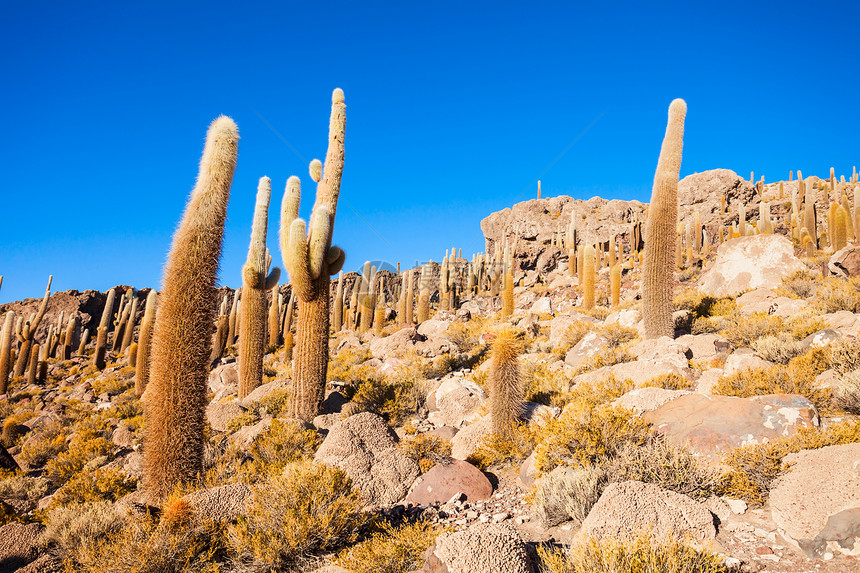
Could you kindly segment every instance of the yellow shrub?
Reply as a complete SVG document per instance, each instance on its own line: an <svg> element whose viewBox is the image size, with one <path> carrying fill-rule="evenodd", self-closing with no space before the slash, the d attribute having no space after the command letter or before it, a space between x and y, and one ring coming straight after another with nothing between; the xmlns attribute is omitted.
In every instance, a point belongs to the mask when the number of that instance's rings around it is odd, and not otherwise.
<svg viewBox="0 0 860 573"><path fill-rule="evenodd" d="M137 479L128 476L120 469L112 469L98 468L92 471L78 471L55 495L50 502L52 507L76 503L103 501L103 500L114 501L136 490L137 486Z"/></svg>
<svg viewBox="0 0 860 573"><path fill-rule="evenodd" d="M801 299L807 298L813 294L821 279L820 273L815 273L808 269L801 269L782 279L782 284L774 291L780 296L785 296L790 298Z"/></svg>
<svg viewBox="0 0 860 573"><path fill-rule="evenodd" d="M616 347L608 346L590 358L581 366L576 370L575 375L579 375L613 365L632 361L636 359L629 351L626 346L620 346Z"/></svg>
<svg viewBox="0 0 860 573"><path fill-rule="evenodd" d="M692 381L683 376L673 373L664 373L650 379L643 383L641 387L655 387L670 390L684 390L691 389L693 385Z"/></svg>
<svg viewBox="0 0 860 573"><path fill-rule="evenodd" d="M833 425L825 431L814 428L800 428L794 435L763 444L741 446L728 453L723 460L733 470L724 477L722 488L725 495L746 500L751 504L760 505L766 500L771 484L786 468L783 463L783 458L790 453L808 449L815 449L831 445L837 445L860 442L860 421L855 420Z"/></svg>
<svg viewBox="0 0 860 573"><path fill-rule="evenodd" d="M570 325L565 331L563 338L564 341L572 346L574 346L587 334L595 328L595 324L590 321L582 320L577 320Z"/></svg>
<svg viewBox="0 0 860 573"><path fill-rule="evenodd" d="M567 380L562 369L550 370L549 364L542 362L526 362L521 365L527 384L525 400L553 406L563 406L562 398L568 384Z"/></svg>
<svg viewBox="0 0 860 573"><path fill-rule="evenodd" d="M424 554L440 534L450 530L426 521L420 521L395 527L389 524L383 524L382 531L373 534L371 538L341 552L336 560L335 564L354 573L400 573L420 568L424 563Z"/></svg>
<svg viewBox="0 0 860 573"><path fill-rule="evenodd" d="M788 367L779 365L763 368L741 370L731 375L721 377L711 390L714 394L746 398L774 394L797 394L807 397L820 411L829 408L830 390L817 388L813 385L816 374L810 374L815 371L805 363L799 363L793 366L790 362Z"/></svg>
<svg viewBox="0 0 860 573"><path fill-rule="evenodd" d="M493 434L487 435L473 454L468 457L467 461L482 470L488 468L523 460L530 455L534 448L534 434L526 424L520 424L516 429L511 438L507 438Z"/></svg>
<svg viewBox="0 0 860 573"><path fill-rule="evenodd" d="M452 445L450 441L434 434L424 433L408 435L401 440L398 445L404 452L409 457L418 463L422 473L428 471L431 467L437 463L443 463L450 457L452 450Z"/></svg>
<svg viewBox="0 0 860 573"><path fill-rule="evenodd" d="M256 424L261 419L256 410L247 410L238 415L231 418L227 423L225 427L227 433L232 433L244 427Z"/></svg>
<svg viewBox="0 0 860 573"><path fill-rule="evenodd" d="M247 471L281 472L285 465L298 460L311 458L322 441L319 435L314 429L307 429L299 422L295 420L289 420L273 419L270 428L255 438L248 450L256 465Z"/></svg>
<svg viewBox="0 0 860 573"><path fill-rule="evenodd" d="M829 345L828 349L830 354L829 359L829 364L833 368L840 374L846 374L860 369L860 340L845 337Z"/></svg>
<svg viewBox="0 0 860 573"><path fill-rule="evenodd" d="M35 434L27 438L22 446L21 459L31 468L40 468L47 462L55 457L66 448L66 438L71 428L59 421L54 421L37 430Z"/></svg>
<svg viewBox="0 0 860 573"><path fill-rule="evenodd" d="M759 313L746 317L739 318L733 325L723 329L720 333L723 336L735 347L749 347L753 341L762 337L775 335L785 330L785 326L781 317Z"/></svg>
<svg viewBox="0 0 860 573"><path fill-rule="evenodd" d="M817 288L815 292L815 296L812 303L813 308L821 313L832 313L845 310L855 313L860 312L860 282L855 279L831 278Z"/></svg>
<svg viewBox="0 0 860 573"><path fill-rule="evenodd" d="M45 464L45 476L56 484L62 484L82 469L89 462L94 459L108 454L112 447L111 443L105 438L103 434L90 428L81 428L74 433L67 450L61 452Z"/></svg>
<svg viewBox="0 0 860 573"><path fill-rule="evenodd" d="M828 328L827 323L821 318L809 312L804 311L793 316L787 320L787 325L792 336L797 340L801 340L814 333Z"/></svg>
<svg viewBox="0 0 860 573"><path fill-rule="evenodd" d="M382 377L376 380L369 380L361 383L357 388L351 400L356 412L372 412L382 417L390 424L394 426L400 425L411 414L416 413L423 403L424 397L421 386L412 379L403 377Z"/></svg>
<svg viewBox="0 0 860 573"><path fill-rule="evenodd" d="M639 337L638 332L636 328L626 327L617 323L602 326L598 331L600 335L607 339L608 344L610 348L617 348Z"/></svg>
<svg viewBox="0 0 860 573"><path fill-rule="evenodd" d="M366 380L376 380L382 377L373 367L363 365L363 363L371 359L372 355L369 349L365 348L361 349L348 348L340 351L330 359L328 367L327 376L328 380L338 380L350 384L357 385Z"/></svg>
<svg viewBox="0 0 860 573"><path fill-rule="evenodd" d="M108 376L93 379L91 383L93 392L96 396L98 396L106 392L111 396L121 394L133 387L134 383L133 380L121 379L118 378L113 375L106 375Z"/></svg>

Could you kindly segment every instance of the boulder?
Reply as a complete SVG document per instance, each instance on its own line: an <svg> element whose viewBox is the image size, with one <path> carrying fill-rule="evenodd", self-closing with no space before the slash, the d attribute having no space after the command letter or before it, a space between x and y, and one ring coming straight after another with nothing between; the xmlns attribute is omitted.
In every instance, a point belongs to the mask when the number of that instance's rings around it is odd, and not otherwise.
<svg viewBox="0 0 860 573"><path fill-rule="evenodd" d="M0 469L7 470L15 470L20 469L15 459L8 452L4 446L0 445Z"/></svg>
<svg viewBox="0 0 860 573"><path fill-rule="evenodd" d="M452 457L456 459L465 460L475 452L481 444L484 438L491 434L491 421L488 415L479 419L460 430L451 440L452 446Z"/></svg>
<svg viewBox="0 0 860 573"><path fill-rule="evenodd" d="M823 347L844 337L840 332L832 329L826 329L824 330L818 331L806 337L802 342L804 349Z"/></svg>
<svg viewBox="0 0 860 573"><path fill-rule="evenodd" d="M618 380L631 380L636 387L640 387L646 382L658 376L665 374L673 374L692 379L693 373L689 367L679 367L680 361L676 355L667 355L665 361L659 358L655 360L649 359L631 361L605 367L576 376L572 381L572 386L583 382L592 383L600 381L611 375Z"/></svg>
<svg viewBox="0 0 860 573"><path fill-rule="evenodd" d="M428 552L427 565L420 571L438 573L532 573L532 568L526 545L522 540L514 527L509 524L476 523L465 529L457 532L441 534Z"/></svg>
<svg viewBox="0 0 860 573"><path fill-rule="evenodd" d="M605 337L595 332L589 332L572 348L567 353L564 360L565 364L573 368L579 368L594 356L600 353L603 349L607 347L608 342Z"/></svg>
<svg viewBox="0 0 860 573"><path fill-rule="evenodd" d="M552 300L548 297L545 296L536 300L531 306L530 311L537 314L553 314L553 307Z"/></svg>
<svg viewBox="0 0 860 573"><path fill-rule="evenodd" d="M599 539L608 536L618 540L631 539L650 529L655 538L683 538L688 535L696 542L703 544L713 541L717 535L713 515L704 505L684 495L661 488L657 485L633 481L611 483L604 491L583 522L580 534Z"/></svg>
<svg viewBox="0 0 860 573"><path fill-rule="evenodd" d="M618 324L625 327L632 328L636 328L642 319L640 311L633 309L626 310L622 310L609 314L604 322L605 325Z"/></svg>
<svg viewBox="0 0 860 573"><path fill-rule="evenodd" d="M701 276L699 289L704 294L720 297L732 296L745 291L762 287L771 289L780 285L783 278L793 273L807 268L801 260L794 256L794 248L791 242L780 235L769 234L743 237L729 240L719 246L716 259Z"/></svg>
<svg viewBox="0 0 860 573"><path fill-rule="evenodd" d="M242 414L245 410L237 403L233 401L224 403L213 402L208 405L206 409L206 418L213 431L224 432L230 420Z"/></svg>
<svg viewBox="0 0 860 573"><path fill-rule="evenodd" d="M272 419L270 416L262 419L258 422L252 425L242 427L234 433L229 436L230 440L241 450L247 450L257 438L271 427Z"/></svg>
<svg viewBox="0 0 860 573"><path fill-rule="evenodd" d="M195 491L183 497L190 506L196 515L206 520L221 523L228 523L234 521L246 512L246 503L252 491L245 483L235 483L217 487Z"/></svg>
<svg viewBox="0 0 860 573"><path fill-rule="evenodd" d="M860 275L860 246L854 245L850 245L841 249L832 255L829 260L828 265L830 272L837 276L848 277L852 277Z"/></svg>
<svg viewBox="0 0 860 573"><path fill-rule="evenodd" d="M744 370L763 368L769 367L774 364L757 356L750 348L739 348L726 358L724 366L724 375L728 376Z"/></svg>
<svg viewBox="0 0 860 573"><path fill-rule="evenodd" d="M314 457L315 461L338 467L347 473L360 493L363 501L370 505L391 505L403 499L420 471L418 465L398 448L396 435L380 416L367 412L363 412L349 417L332 427Z"/></svg>
<svg viewBox="0 0 860 573"><path fill-rule="evenodd" d="M61 560L56 556L49 554L43 554L34 561L23 567L16 570L16 573L65 573L67 570Z"/></svg>
<svg viewBox="0 0 860 573"><path fill-rule="evenodd" d="M743 202L749 215L756 213L760 199L753 184L739 176L734 171L727 169L713 169L690 175L680 180L678 186L679 211L678 209L679 222L693 225L695 221L695 213L699 211L702 224L708 226L715 224L723 225L724 216L721 216L721 197L725 196L729 213L737 220L737 203ZM714 229L709 228L709 233Z"/></svg>
<svg viewBox="0 0 860 573"><path fill-rule="evenodd" d="M26 525L16 522L10 522L0 528L0 572L13 572L35 560L39 555L39 537L42 527L37 524Z"/></svg>
<svg viewBox="0 0 860 573"><path fill-rule="evenodd" d="M643 413L642 418L651 424L670 441L677 444L686 444L705 461L718 465L725 453L740 445L757 443L791 435L800 427L819 427L820 422L818 414L813 404L803 396L780 394L746 398L726 396L710 396L698 393L692 393L678 398L652 411Z"/></svg>
<svg viewBox="0 0 860 573"><path fill-rule="evenodd" d="M290 382L288 379L283 379L279 380L275 380L261 385L253 390L241 401L241 405L245 408L249 408L254 404L262 401L270 395L277 391L285 389L289 386Z"/></svg>
<svg viewBox="0 0 860 573"><path fill-rule="evenodd" d="M453 460L449 463L437 463L426 473L418 478L413 485L405 501L417 504L429 505L437 502L444 503L448 501L459 492L465 495L468 501L475 501L490 498L493 492L493 488L490 482L483 473L470 463L460 460Z"/></svg>
<svg viewBox="0 0 860 573"><path fill-rule="evenodd" d="M722 353L727 352L730 348L730 343L722 337L716 334L699 334L697 335L684 335L676 339L678 343L688 347L692 355L691 359L699 361L711 359Z"/></svg>
<svg viewBox="0 0 860 573"><path fill-rule="evenodd" d="M581 321L589 322L593 324L599 322L592 317L574 312L558 316L549 321L550 330L549 339L553 344L559 344L563 341L567 331L574 323Z"/></svg>
<svg viewBox="0 0 860 573"><path fill-rule="evenodd" d="M227 364L221 365L211 371L208 378L208 384L209 388L213 393L217 393L225 387L229 387L238 386L239 381L238 372L238 363L235 362Z"/></svg>
<svg viewBox="0 0 860 573"><path fill-rule="evenodd" d="M840 554L860 556L860 443L842 444L789 454L784 460L790 470L775 481L770 492L770 505L773 520L785 538L791 541L811 558L828 559Z"/></svg>
<svg viewBox="0 0 860 573"><path fill-rule="evenodd" d="M519 480L524 487L529 488L533 485L539 472L536 463L536 455L533 451L522 463L518 475Z"/></svg>
<svg viewBox="0 0 860 573"><path fill-rule="evenodd" d="M612 402L613 406L618 406L633 410L638 414L654 410L672 401L679 397L692 393L685 390L670 390L654 387L645 387L643 388L638 388L626 393Z"/></svg>
<svg viewBox="0 0 860 573"><path fill-rule="evenodd" d="M472 381L461 377L453 376L447 376L437 388L428 395L426 405L430 412L428 420L438 426L446 425L459 428L465 423L472 421L479 416L476 411L487 398L486 393Z"/></svg>

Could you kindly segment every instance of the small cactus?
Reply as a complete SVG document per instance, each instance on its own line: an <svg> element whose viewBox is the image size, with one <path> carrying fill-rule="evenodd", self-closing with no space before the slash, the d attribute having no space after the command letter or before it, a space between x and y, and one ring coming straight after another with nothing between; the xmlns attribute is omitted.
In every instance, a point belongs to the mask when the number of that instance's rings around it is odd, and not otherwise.
<svg viewBox="0 0 860 573"><path fill-rule="evenodd" d="M29 353L34 337L36 331L43 318L47 308L48 300L50 296L50 289L53 277L49 276L48 282L43 300L35 316L31 316L28 320L22 322L22 327L18 330L16 324L16 333L18 338L21 343L13 372L14 377L23 376L29 359Z"/></svg>
<svg viewBox="0 0 860 573"><path fill-rule="evenodd" d="M621 272L621 266L617 264L610 268L610 281L611 303L612 307L617 307L620 302Z"/></svg>
<svg viewBox="0 0 860 573"><path fill-rule="evenodd" d="M520 345L514 333L509 330L502 330L493 341L490 353L491 366L489 374L490 402L490 411L493 433L504 438L510 438L513 434L524 407L524 395L525 389L519 363Z"/></svg>
<svg viewBox="0 0 860 573"><path fill-rule="evenodd" d="M840 205L837 207L834 219L834 228L833 247L836 252L847 245L848 229L848 222L849 218L848 213L845 208Z"/></svg>

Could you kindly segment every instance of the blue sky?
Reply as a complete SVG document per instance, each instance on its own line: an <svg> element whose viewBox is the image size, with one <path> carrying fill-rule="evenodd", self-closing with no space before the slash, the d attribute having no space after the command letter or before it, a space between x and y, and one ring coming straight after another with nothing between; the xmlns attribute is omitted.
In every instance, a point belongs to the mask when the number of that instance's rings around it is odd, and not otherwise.
<svg viewBox="0 0 860 573"><path fill-rule="evenodd" d="M54 273L54 289L104 289L119 283L157 287L172 234L193 185L207 125L221 113L236 119L242 136L226 226L220 283L238 287L247 250L257 179L266 174L274 180L268 244L278 264L277 211L287 176L298 173L304 184L303 216L313 203L306 162L325 155L331 89L344 88L347 106L346 163L334 241L346 249L348 271L371 259L411 264L440 257L453 245L469 254L483 250L479 221L491 212L532 197L539 177L545 194L648 200L669 102L679 96L689 103L682 175L720 167L777 180L800 168L806 175L847 174L860 162L857 3L672 3L470 2L466 3L204 2L54 2L5 3L0 20L2 91L6 130L0 160L3 215L0 225L0 302L41 295L48 274Z"/></svg>

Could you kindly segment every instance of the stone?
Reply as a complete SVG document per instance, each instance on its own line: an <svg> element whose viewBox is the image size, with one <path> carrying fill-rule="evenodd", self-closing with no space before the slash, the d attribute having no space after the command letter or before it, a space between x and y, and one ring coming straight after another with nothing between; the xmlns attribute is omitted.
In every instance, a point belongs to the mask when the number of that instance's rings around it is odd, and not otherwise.
<svg viewBox="0 0 860 573"><path fill-rule="evenodd" d="M553 314L553 307L552 300L548 297L545 296L538 299L531 305L530 312L538 314Z"/></svg>
<svg viewBox="0 0 860 573"><path fill-rule="evenodd" d="M519 481L524 487L529 488L533 485L539 472L535 461L536 455L533 451L522 463L518 475Z"/></svg>
<svg viewBox="0 0 860 573"><path fill-rule="evenodd" d="M772 367L773 363L763 359L758 356L749 348L739 348L727 357L724 366L724 375L728 376L744 370Z"/></svg>
<svg viewBox="0 0 860 573"><path fill-rule="evenodd" d="M442 503L447 501L456 493L463 493L469 502L490 498L493 492L493 487L485 475L473 465L465 461L459 460L453 460L448 463L437 463L429 471L418 478L413 485L405 501L417 504L429 505L437 502Z"/></svg>
<svg viewBox="0 0 860 573"><path fill-rule="evenodd" d="M272 418L267 417L254 424L249 426L244 426L229 436L230 440L241 450L247 450L258 437L267 431L271 428Z"/></svg>
<svg viewBox="0 0 860 573"><path fill-rule="evenodd" d="M772 517L783 536L806 553L810 558L823 558L827 552L856 556L860 555L860 443L842 444L789 454L784 460L790 469L773 483L770 493L770 504Z"/></svg>
<svg viewBox="0 0 860 573"><path fill-rule="evenodd" d="M684 495L661 488L656 485L633 481L611 483L604 491L582 524L580 534L599 539L608 536L618 540L628 540L636 537L644 530L650 529L656 538L682 538L688 535L696 542L703 544L713 541L717 535L712 513L702 504Z"/></svg>
<svg viewBox="0 0 860 573"><path fill-rule="evenodd" d="M64 566L62 561L56 556L49 554L43 554L34 561L23 567L16 570L16 573L64 573L68 570ZM0 567L2 567L2 563L0 563Z"/></svg>
<svg viewBox="0 0 860 573"><path fill-rule="evenodd" d="M702 372L696 384L696 392L707 395L711 395L713 387L717 384L719 380L723 375L723 370L720 368L710 368Z"/></svg>
<svg viewBox="0 0 860 573"><path fill-rule="evenodd" d="M681 396L690 394L692 392L685 390L669 390L656 387L645 387L635 389L626 393L612 402L612 405L622 407L633 410L638 414L657 409L662 406Z"/></svg>
<svg viewBox="0 0 860 573"><path fill-rule="evenodd" d="M130 430L130 429L126 423L120 423L114 431L113 431L111 439L112 443L122 448L131 448L134 443L134 432Z"/></svg>
<svg viewBox="0 0 860 573"><path fill-rule="evenodd" d="M608 340L603 336L595 332L589 332L570 350L567 353L564 360L565 364L573 368L578 368L586 363L589 359L598 354L608 345Z"/></svg>
<svg viewBox="0 0 860 573"><path fill-rule="evenodd" d="M802 342L804 349L815 348L821 348L844 337L840 332L830 329L826 329L814 333L806 337Z"/></svg>
<svg viewBox="0 0 860 573"><path fill-rule="evenodd" d="M687 347L692 354L691 359L699 361L711 359L722 353L726 352L730 347L730 343L724 338L716 334L699 334L697 335L684 335L676 339L677 342Z"/></svg>
<svg viewBox="0 0 860 573"><path fill-rule="evenodd" d="M330 429L313 460L341 468L350 477L365 503L380 506L391 505L403 499L420 471L416 462L409 458L398 448L396 435L380 416L367 412L348 417Z"/></svg>
<svg viewBox="0 0 860 573"><path fill-rule="evenodd" d="M733 514L741 515L745 513L748 507L746 502L742 500L723 497L723 501L728 505Z"/></svg>
<svg viewBox="0 0 860 573"><path fill-rule="evenodd" d="M594 324L599 322L592 317L574 312L558 316L549 321L550 330L549 337L550 342L556 345L564 341L567 331L575 322L584 321Z"/></svg>
<svg viewBox="0 0 860 573"><path fill-rule="evenodd" d="M208 387L214 394L226 387L231 386L237 387L239 382L238 371L238 363L235 362L227 364L221 365L211 371L208 378Z"/></svg>
<svg viewBox="0 0 860 573"><path fill-rule="evenodd" d="M452 458L465 460L475 452L481 444L485 437L491 433L491 423L489 414L475 421L461 429L451 440L452 444Z"/></svg>
<svg viewBox="0 0 860 573"><path fill-rule="evenodd" d="M860 275L860 246L854 245L850 245L841 249L832 255L828 262L828 267L831 273L838 276L847 277L852 277Z"/></svg>
<svg viewBox="0 0 860 573"><path fill-rule="evenodd" d="M698 393L692 393L678 398L656 409L643 414L642 418L651 424L671 442L681 445L686 444L706 462L719 465L724 454L740 445L757 443L791 435L800 427L819 427L820 422L818 413L813 404L803 396L780 394L747 398L724 396L709 396Z"/></svg>
<svg viewBox="0 0 860 573"><path fill-rule="evenodd" d="M281 390L285 389L289 386L290 382L287 378L266 383L259 386L250 392L241 402L242 407L248 408L255 404L260 402L275 392Z"/></svg>
<svg viewBox="0 0 860 573"><path fill-rule="evenodd" d="M37 559L39 555L39 537L42 527L37 524L24 525L18 522L10 522L0 528L0 571L7 572L13 572Z"/></svg>
<svg viewBox="0 0 860 573"><path fill-rule="evenodd" d="M606 325L617 324L624 327L631 328L636 328L642 319L640 311L633 309L626 310L622 310L609 314L603 323Z"/></svg>
<svg viewBox="0 0 860 573"><path fill-rule="evenodd" d="M217 402L213 402L208 405L206 409L206 418L212 430L220 432L225 432L228 423L234 418L242 414L244 410L238 403L232 401L223 403Z"/></svg>
<svg viewBox="0 0 860 573"><path fill-rule="evenodd" d="M220 523L227 523L235 521L239 516L246 514L246 504L251 494L251 489L245 483L235 483L217 487L195 491L183 497L197 515L208 521Z"/></svg>
<svg viewBox="0 0 860 573"><path fill-rule="evenodd" d="M16 461L10 453L7 450L4 446L0 445L0 469L7 470L16 470L20 468Z"/></svg>
<svg viewBox="0 0 860 573"><path fill-rule="evenodd" d="M532 568L526 546L513 526L506 523L476 523L463 530L440 535L433 546L428 551L427 565L421 571L437 573L532 573Z"/></svg>
<svg viewBox="0 0 860 573"><path fill-rule="evenodd" d="M836 330L842 333L857 336L858 328L858 316L849 311L843 310L832 313L824 314L819 317L827 324L830 329Z"/></svg>
<svg viewBox="0 0 860 573"><path fill-rule="evenodd" d="M486 401L487 396L483 389L470 380L454 376L450 376L445 378L437 388L429 394L425 405L431 411L427 420L438 426L445 425L457 428L468 422L472 421L478 417L476 410Z"/></svg>
<svg viewBox="0 0 860 573"><path fill-rule="evenodd" d="M794 247L788 239L775 234L749 236L728 240L719 246L715 262L711 263L701 276L699 290L704 294L717 297L730 296L761 287L772 289L780 285L784 277L807 268L801 260L794 256Z"/></svg>

